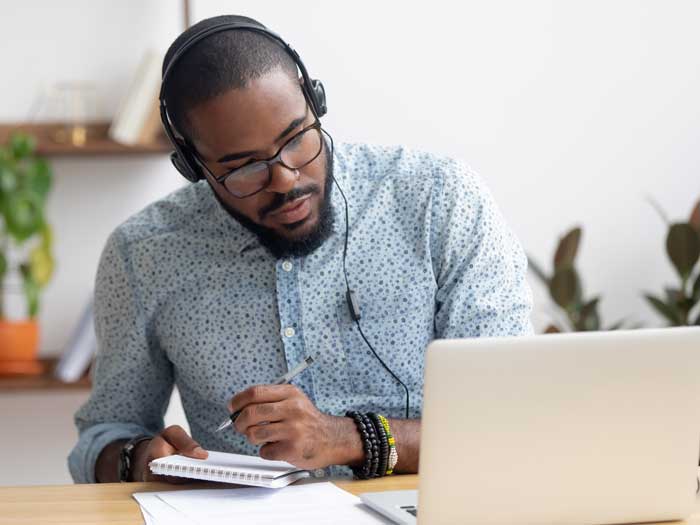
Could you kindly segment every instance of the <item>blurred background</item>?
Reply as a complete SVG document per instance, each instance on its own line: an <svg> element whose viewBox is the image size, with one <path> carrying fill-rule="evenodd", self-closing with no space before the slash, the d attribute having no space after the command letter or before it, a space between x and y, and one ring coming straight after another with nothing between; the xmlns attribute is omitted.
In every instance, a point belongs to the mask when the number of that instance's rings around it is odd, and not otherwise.
<svg viewBox="0 0 700 525"><path fill-rule="evenodd" d="M106 139L96 147L89 133L113 121L133 89L148 50L162 54L187 23L227 12L252 16L283 36L299 52L313 77L323 79L330 107L324 124L337 140L407 145L460 158L477 170L486 181L507 220L531 256L549 275L559 239L577 225L582 229L574 262L587 298L601 297L595 307L605 326L624 318L629 326L662 326L671 323L643 297L646 291L664 298L664 286L680 286L679 274L666 249L669 226L650 202L652 198L672 222L688 222L700 195L700 34L700 4L693 1L514 1L353 2L350 8L319 0L274 1L160 0L111 2L104 0L3 2L0 55L0 129L23 128L51 120L71 126L39 129L49 138L40 139L38 149L54 176L46 198L44 221L51 226L51 277L41 287L38 314L40 373L0 379L0 485L70 483L65 459L76 438L71 415L90 393L88 378L69 385L52 378L54 362L79 339L81 319L91 297L98 258L108 234L131 214L185 184L170 163L161 137L151 144L118 146ZM538 332L554 323L563 328L566 313L554 303L567 303L531 275L536 304L533 321ZM10 284L5 288L6 320L22 319L24 296ZM59 131L87 123L87 143L78 136L59 139ZM185 421L176 399L168 414L168 423Z"/></svg>

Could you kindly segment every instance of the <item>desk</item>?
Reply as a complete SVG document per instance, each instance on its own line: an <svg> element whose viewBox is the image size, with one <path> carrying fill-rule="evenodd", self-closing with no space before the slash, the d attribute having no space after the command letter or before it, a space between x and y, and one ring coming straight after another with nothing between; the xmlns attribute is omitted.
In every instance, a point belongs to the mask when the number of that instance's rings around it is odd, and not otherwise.
<svg viewBox="0 0 700 525"><path fill-rule="evenodd" d="M110 525L136 525L144 523L138 503L131 497L132 493L141 492L189 489L230 486L221 484L197 483L182 485L174 485L152 482L150 483L125 483L65 485L30 487L0 487L0 525L23 525L49 523L53 525L99 524ZM361 481L337 481L336 485L356 495L362 492L390 490L415 489L418 483L417 475L398 475L380 479Z"/></svg>
<svg viewBox="0 0 700 525"><path fill-rule="evenodd" d="M163 483L126 483L124 484L99 484L65 485L34 487L0 487L0 525L23 525L48 523L55 525L97 524L102 525L136 525L144 523L137 502L131 497L131 493L170 490L222 487L222 484L196 483L184 485L171 485ZM353 494L357 495L363 492L375 491L413 489L418 487L418 475L400 475L380 479L361 481L337 481L336 485ZM700 525L700 512L687 521L673 523L691 525Z"/></svg>

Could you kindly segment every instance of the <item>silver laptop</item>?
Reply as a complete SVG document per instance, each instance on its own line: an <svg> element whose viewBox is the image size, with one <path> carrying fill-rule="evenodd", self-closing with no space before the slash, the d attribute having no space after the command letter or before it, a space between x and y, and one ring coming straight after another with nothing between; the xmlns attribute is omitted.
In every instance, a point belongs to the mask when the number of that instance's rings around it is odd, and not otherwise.
<svg viewBox="0 0 700 525"><path fill-rule="evenodd" d="M363 502L398 523L416 523L415 505L419 524L608 524L682 519L694 511L700 441L700 327L567 334L539 336L435 341L427 349L421 443L419 490L361 494Z"/></svg>

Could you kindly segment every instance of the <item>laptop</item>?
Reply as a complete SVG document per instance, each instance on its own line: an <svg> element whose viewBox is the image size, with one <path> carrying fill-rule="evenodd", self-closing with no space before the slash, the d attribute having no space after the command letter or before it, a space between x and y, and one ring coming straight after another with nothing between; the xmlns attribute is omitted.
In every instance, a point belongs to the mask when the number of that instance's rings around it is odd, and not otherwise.
<svg viewBox="0 0 700 525"><path fill-rule="evenodd" d="M419 490L362 494L362 501L396 523L451 524L605 524L672 520L685 518L694 512L700 444L700 327L433 341L426 351L424 402L421 434Z"/></svg>

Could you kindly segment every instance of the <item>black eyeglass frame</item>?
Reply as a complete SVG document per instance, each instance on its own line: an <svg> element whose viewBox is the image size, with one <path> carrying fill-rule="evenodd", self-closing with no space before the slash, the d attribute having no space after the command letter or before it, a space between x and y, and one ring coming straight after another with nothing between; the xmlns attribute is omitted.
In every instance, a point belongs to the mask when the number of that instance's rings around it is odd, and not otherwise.
<svg viewBox="0 0 700 525"><path fill-rule="evenodd" d="M284 142L274 155L266 159L252 159L248 162L219 176L214 175L203 160L200 157L193 145L189 145L194 158L201 167L208 172L211 177L218 183L222 185L227 192L234 197L241 199L250 197L262 191L268 187L272 180L272 165L278 163L287 169L292 170L298 170L305 167L315 161L323 151L324 145L323 133L326 131L322 129L320 120L316 119L314 123L304 128ZM226 179L234 175L239 170L256 163L263 163L267 165L268 178L264 185L254 192L241 196L234 194L225 184ZM288 166L282 159L282 152L286 146L298 137L314 128L319 132L320 146L318 151L311 159L300 166L294 167Z"/></svg>

